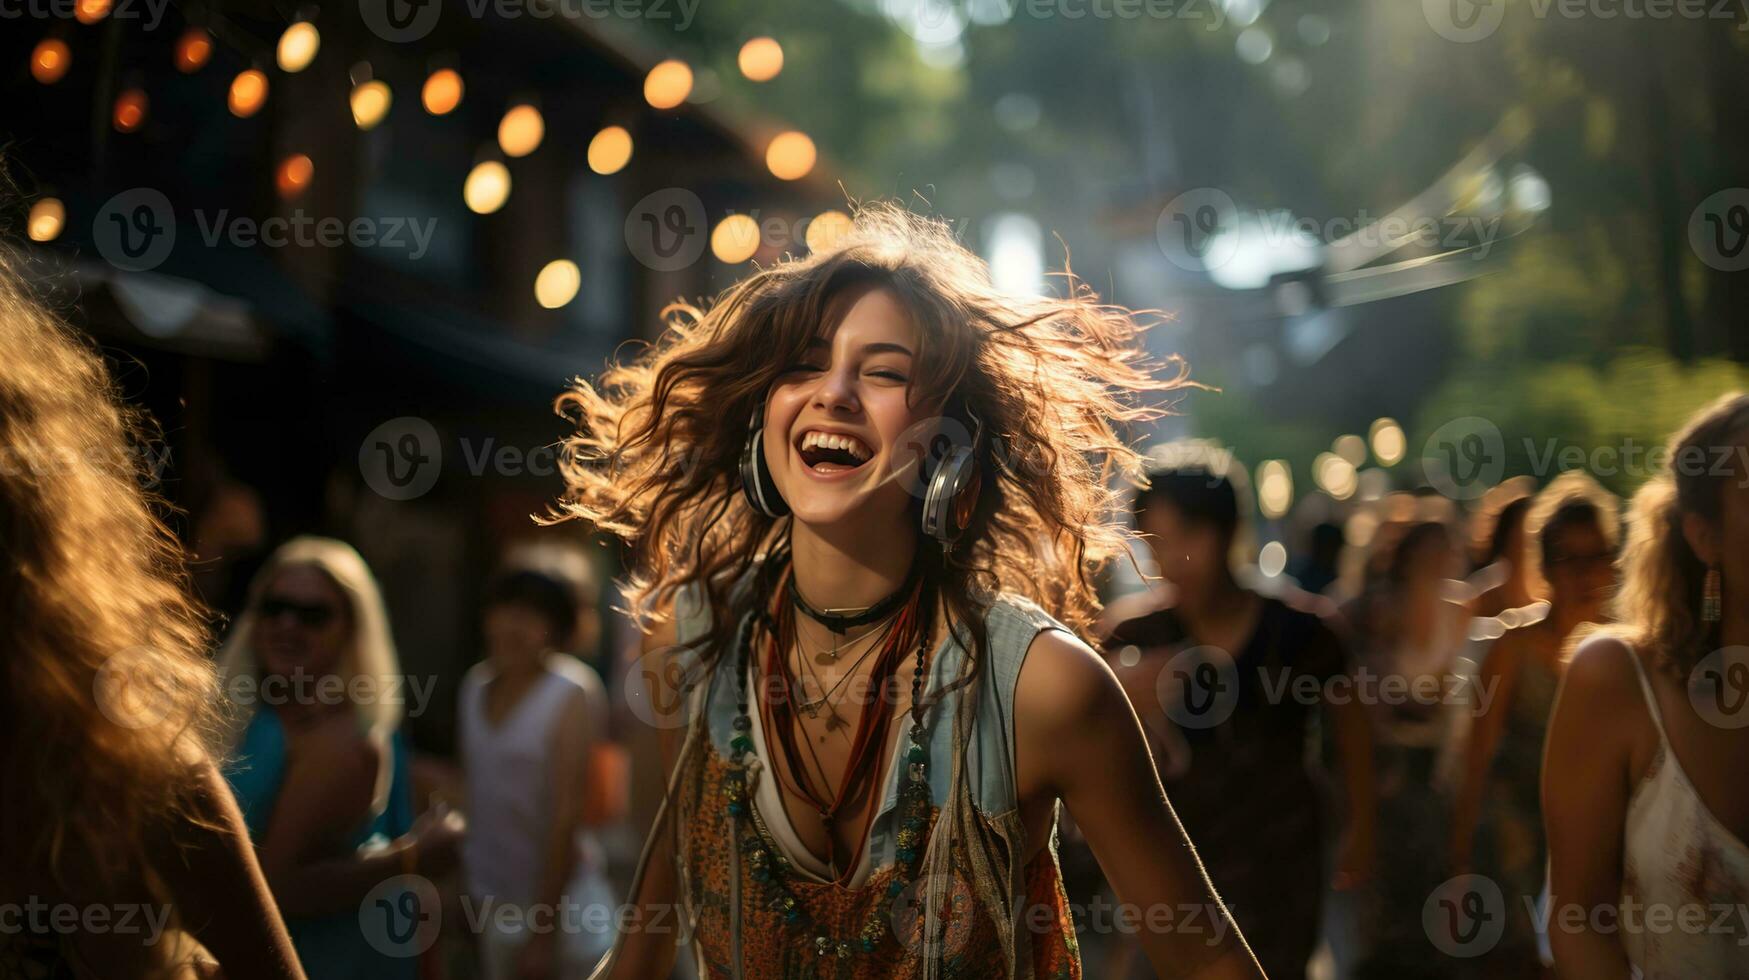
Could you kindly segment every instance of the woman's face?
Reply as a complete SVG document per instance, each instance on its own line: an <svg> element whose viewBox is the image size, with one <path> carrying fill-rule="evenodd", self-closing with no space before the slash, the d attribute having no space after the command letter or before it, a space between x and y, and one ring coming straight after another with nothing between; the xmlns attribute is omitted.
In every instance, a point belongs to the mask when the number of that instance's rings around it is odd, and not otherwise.
<svg viewBox="0 0 1749 980"><path fill-rule="evenodd" d="M889 292L876 288L863 294L831 333L818 338L797 363L785 367L772 388L765 411L764 454L778 488L798 522L818 528L854 519L859 526L902 519L912 497L919 446L913 426L931 417L930 403L908 404L917 340L912 320Z"/></svg>
<svg viewBox="0 0 1749 980"><path fill-rule="evenodd" d="M518 671L539 664L546 653L554 649L554 632L544 615L535 609L518 602L503 602L488 607L484 613L483 632L488 660L501 670Z"/></svg>
<svg viewBox="0 0 1749 980"><path fill-rule="evenodd" d="M338 673L345 650L352 637L352 622L345 596L326 573L312 566L289 566L276 572L256 605L255 650L263 674L290 677L299 674L318 677Z"/></svg>
<svg viewBox="0 0 1749 980"><path fill-rule="evenodd" d="M1615 587L1614 550L1604 533L1595 523L1575 523L1560 527L1554 533L1544 567L1544 575L1549 583L1552 602L1575 610L1582 621L1598 621L1603 618L1605 606Z"/></svg>

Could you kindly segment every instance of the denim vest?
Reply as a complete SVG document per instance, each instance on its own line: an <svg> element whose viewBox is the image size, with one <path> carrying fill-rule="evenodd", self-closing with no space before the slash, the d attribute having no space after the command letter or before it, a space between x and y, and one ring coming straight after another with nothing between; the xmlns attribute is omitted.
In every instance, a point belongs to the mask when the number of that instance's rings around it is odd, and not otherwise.
<svg viewBox="0 0 1749 980"><path fill-rule="evenodd" d="M978 697L973 734L964 762L975 807L992 818L1012 814L1018 809L1014 729L1014 695L1023 662L1032 641L1043 629L1068 629L1030 599L1002 592L989 603L986 613L987 646L979 682L956 690L927 709L931 766L927 768L933 800L946 800L953 769L953 713L959 697ZM726 651L705 687L704 717L712 750L727 759L737 698L732 651ZM906 765L889 766L880 807L869 829L870 868L881 868L896 860L895 810ZM926 681L925 700L960 676L971 640L958 628L945 637L932 658ZM703 589L693 582L682 589L676 608L677 639L683 645L702 637L710 628L709 610L704 607Z"/></svg>

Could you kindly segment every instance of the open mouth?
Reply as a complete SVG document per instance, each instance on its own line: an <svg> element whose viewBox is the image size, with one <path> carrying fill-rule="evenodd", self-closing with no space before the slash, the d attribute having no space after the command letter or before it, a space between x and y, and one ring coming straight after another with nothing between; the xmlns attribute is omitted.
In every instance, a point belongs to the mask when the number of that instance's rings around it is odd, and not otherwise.
<svg viewBox="0 0 1749 980"><path fill-rule="evenodd" d="M866 444L856 437L841 433L832 433L811 429L803 432L795 441L795 447L804 465L812 471L824 474L845 472L859 468L872 458L873 452Z"/></svg>

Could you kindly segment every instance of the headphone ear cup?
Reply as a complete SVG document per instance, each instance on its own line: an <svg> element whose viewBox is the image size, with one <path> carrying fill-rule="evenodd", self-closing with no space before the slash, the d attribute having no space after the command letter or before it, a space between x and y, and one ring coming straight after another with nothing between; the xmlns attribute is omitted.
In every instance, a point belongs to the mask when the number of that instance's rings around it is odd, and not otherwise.
<svg viewBox="0 0 1749 980"><path fill-rule="evenodd" d="M750 505L755 511L768 517L775 518L787 515L790 511L768 469L763 452L763 425L751 426L741 457L740 470L742 488Z"/></svg>
<svg viewBox="0 0 1749 980"><path fill-rule="evenodd" d="M964 530L969 518L969 508L960 506L960 495L975 482L977 471L973 450L964 446L953 448L932 473L925 492L921 518L922 532L945 545L951 545Z"/></svg>

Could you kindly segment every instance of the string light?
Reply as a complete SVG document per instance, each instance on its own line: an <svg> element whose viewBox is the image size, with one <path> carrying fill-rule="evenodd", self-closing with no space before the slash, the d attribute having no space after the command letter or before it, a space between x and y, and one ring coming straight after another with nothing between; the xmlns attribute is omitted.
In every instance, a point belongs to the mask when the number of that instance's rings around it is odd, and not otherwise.
<svg viewBox="0 0 1749 980"><path fill-rule="evenodd" d="M528 104L520 104L507 111L501 120L498 132L498 140L501 150L508 156L515 158L526 156L538 148L544 138L544 120L538 109Z"/></svg>
<svg viewBox="0 0 1749 980"><path fill-rule="evenodd" d="M768 37L757 37L745 42L738 55L738 67L744 76L755 82L764 82L776 77L782 70L784 59L783 49L775 39Z"/></svg>
<svg viewBox="0 0 1749 980"><path fill-rule="evenodd" d="M795 180L805 176L813 169L817 156L814 143L809 137L798 131L789 131L781 134L772 140L767 149L766 160L768 168L773 175L783 180Z"/></svg>
<svg viewBox="0 0 1749 980"><path fill-rule="evenodd" d="M615 173L627 166L633 151L633 142L628 130L619 126L609 126L599 131L592 139L587 150L587 159L590 169L598 174L607 175Z"/></svg>
<svg viewBox="0 0 1749 980"><path fill-rule="evenodd" d="M845 213L835 210L829 210L816 216L809 222L805 234L805 241L811 252L828 251L836 247L850 232L853 220Z"/></svg>
<svg viewBox="0 0 1749 980"><path fill-rule="evenodd" d="M683 61L671 59L659 63L651 69L645 79L644 94L647 102L656 109L670 109L682 104L691 92L693 84L693 72Z"/></svg>
<svg viewBox="0 0 1749 980"><path fill-rule="evenodd" d="M759 245L760 232L758 224L752 217L742 214L735 214L727 217L713 229L710 242L713 255L720 261L732 265L745 261L755 254Z"/></svg>
<svg viewBox="0 0 1749 980"><path fill-rule="evenodd" d="M392 104L392 93L388 85L380 80L371 79L358 84L353 88L350 98L352 114L356 124L360 130L367 131L377 126L386 116Z"/></svg>
<svg viewBox="0 0 1749 980"><path fill-rule="evenodd" d="M435 71L429 75L422 89L422 103L427 112L436 116L445 115L457 108L463 97L464 85L461 76L455 70L446 68Z"/></svg>
<svg viewBox="0 0 1749 980"><path fill-rule="evenodd" d="M478 214L484 215L496 212L503 206L511 191L511 177L507 167L501 161L487 160L476 165L469 173L464 183L463 196L468 208Z"/></svg>
<svg viewBox="0 0 1749 980"><path fill-rule="evenodd" d="M289 200L298 196L309 186L313 179L314 167L309 156L302 154L294 154L281 162L277 169L275 177L276 188L281 198Z"/></svg>
<svg viewBox="0 0 1749 980"><path fill-rule="evenodd" d="M59 199L52 197L45 197L34 203L28 212L27 223L28 236L31 240L39 243L52 241L60 235L65 225L65 207Z"/></svg>
<svg viewBox="0 0 1749 980"><path fill-rule="evenodd" d="M177 69L186 74L190 74L205 66L210 59L212 47L210 36L200 27L190 27L179 37L175 51L175 62Z"/></svg>
<svg viewBox="0 0 1749 980"><path fill-rule="evenodd" d="M548 263L537 276L534 289L537 302L546 309L556 309L569 303L579 293L581 282L580 271L577 265L570 260L560 259Z"/></svg>
<svg viewBox="0 0 1749 980"><path fill-rule="evenodd" d="M277 46L277 62L280 68L289 73L301 72L313 62L320 48L320 34L314 24L306 20L300 20L288 26L281 36Z"/></svg>
<svg viewBox="0 0 1749 980"><path fill-rule="evenodd" d="M74 11L75 17L80 23L88 25L93 24L107 16L112 8L112 0L76 0Z"/></svg>
<svg viewBox="0 0 1749 980"><path fill-rule="evenodd" d="M227 101L228 107L232 114L240 118L249 118L259 111L267 98L269 86L267 76L259 70L251 68L239 73L233 80L230 86Z"/></svg>
<svg viewBox="0 0 1749 980"><path fill-rule="evenodd" d="M143 90L135 88L124 91L116 98L113 114L113 123L116 130L123 133L130 133L139 129L145 121L148 113L149 101Z"/></svg>
<svg viewBox="0 0 1749 980"><path fill-rule="evenodd" d="M59 39L49 38L40 42L33 51L30 63L31 74L39 82L46 85L56 84L67 72L71 65L71 52L67 44Z"/></svg>

